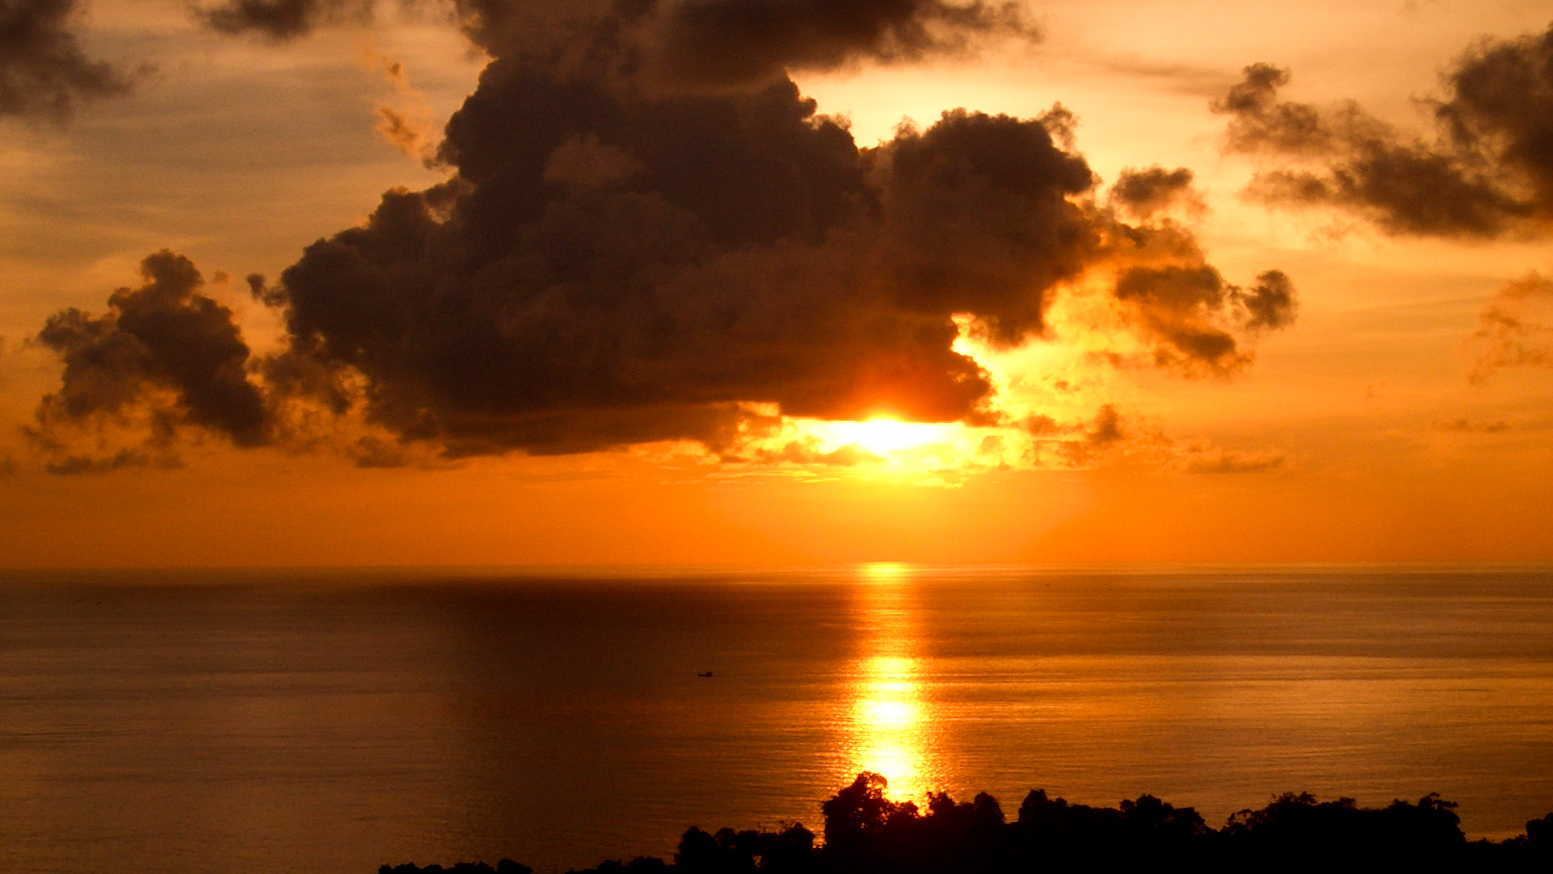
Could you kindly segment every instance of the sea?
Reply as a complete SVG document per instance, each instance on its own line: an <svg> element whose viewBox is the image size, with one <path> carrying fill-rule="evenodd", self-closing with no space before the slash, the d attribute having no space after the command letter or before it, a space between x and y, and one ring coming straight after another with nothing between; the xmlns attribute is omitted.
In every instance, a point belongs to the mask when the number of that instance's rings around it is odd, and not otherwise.
<svg viewBox="0 0 1553 874"><path fill-rule="evenodd" d="M821 831L820 804L864 770L883 774L896 801L991 793L1012 818L1031 789L1096 806L1149 794L1197 809L1211 826L1290 791L1375 805L1437 793L1454 802L1468 836L1504 839L1553 809L1553 566L1363 566L1099 568L957 567L875 564L821 569L610 570L458 569L6 572L0 575L0 872L374 873L382 864L517 860L544 874L639 855L671 856L685 828L773 828L797 821Z"/></svg>

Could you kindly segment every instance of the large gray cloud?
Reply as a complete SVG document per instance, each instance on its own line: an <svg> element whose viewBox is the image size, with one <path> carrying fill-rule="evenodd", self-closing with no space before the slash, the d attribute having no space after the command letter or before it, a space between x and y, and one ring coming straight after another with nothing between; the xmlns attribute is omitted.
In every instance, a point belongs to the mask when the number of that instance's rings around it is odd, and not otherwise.
<svg viewBox="0 0 1553 874"><path fill-rule="evenodd" d="M460 171L457 179L428 193L391 192L367 225L314 244L280 279L295 356L361 372L371 380L373 417L402 434L432 433L461 452L522 447L556 452L671 437L723 443L735 433L739 401L774 402L790 415L851 419L882 411L925 420L977 419L991 386L974 361L952 350L955 312L976 313L990 336L1009 343L1039 329L1051 287L1080 273L1096 245L1090 217L1068 198L1092 187L1091 173L1080 158L1059 150L1041 122L955 112L921 134L904 134L884 150L861 152L837 124L818 118L789 81L747 95L648 99L599 78L565 77L499 59L448 127L443 153ZM590 174L556 168L576 164L610 168Z"/></svg>
<svg viewBox="0 0 1553 874"><path fill-rule="evenodd" d="M129 79L108 63L87 58L70 27L79 13L76 0L0 0L0 115L42 115L64 118L83 102L125 93L129 87Z"/></svg>
<svg viewBox="0 0 1553 874"><path fill-rule="evenodd" d="M960 318L988 343L1007 347L1048 333L1047 310L1059 288L1091 273L1119 276L1114 297L1160 365L1191 373L1229 373L1250 361L1245 339L1288 323L1294 302L1287 278L1269 271L1250 290L1223 281L1184 227L1153 212L1126 220L1098 195L1095 175L1070 145L1073 117L1059 108L1035 120L953 110L923 130L906 129L878 148L860 150L843 124L820 115L787 76L711 76L713 88L666 88L653 59L661 43L621 37L644 13L641 8L598 15L588 27L556 30L545 47L488 39L496 54L475 91L447 124L439 158L453 171L449 181L423 191L390 190L366 222L313 243L274 283L252 277L255 296L285 314L286 349L253 366L262 376L240 375L247 349L188 365L240 403L244 417L224 417L183 389L179 405L187 419L243 444L294 440L285 411L299 404L341 415L355 411L405 444L425 443L453 456L502 452L567 453L656 440L693 440L734 457L773 414L852 420L883 412L919 421L994 422L993 383L975 360L956 350ZM871 15L949 15L927 3L858 4ZM706 39L712 56L750 36L742 18L726 39ZM836 31L836 8L825 7L803 33ZM859 57L878 57L889 38L857 37ZM121 365L139 386L153 370L133 355ZM100 346L95 336L57 345L69 367L73 350ZM829 37L815 36L814 58L834 58ZM1190 175L1162 170L1176 198ZM800 446L782 458L810 457L815 447ZM122 335L123 314L102 331ZM488 29L507 6L480 18Z"/></svg>
<svg viewBox="0 0 1553 874"><path fill-rule="evenodd" d="M1042 120L953 111L922 132L906 130L878 149L858 149L845 128L820 116L789 80L736 92L663 94L621 75L632 57L603 26L561 66L525 53L495 59L475 92L448 124L441 157L458 171L453 181L425 192L391 192L366 225L315 243L266 295L285 308L293 347L275 365L310 373L343 370L367 377L370 418L404 437L437 439L455 454L500 451L569 452L660 439L692 439L722 449L739 436L743 401L776 404L787 415L853 420L884 411L915 420L990 422L991 382L975 361L954 350L957 314L969 314L984 339L1007 346L1042 333L1053 290L1099 265L1131 264L1117 295L1170 353L1168 362L1227 372L1248 359L1227 325L1236 307L1261 306L1260 329L1288 321L1273 298L1289 289L1279 273L1249 293L1221 281L1179 225L1157 230L1128 226L1093 201L1095 178L1081 156L1060 147L1052 134L1072 121L1062 112ZM1195 270L1218 283L1185 299L1174 293L1169 269ZM1178 244L1166 268L1149 253L1166 236Z"/></svg>
<svg viewBox="0 0 1553 874"><path fill-rule="evenodd" d="M1511 40L1479 42L1455 60L1444 76L1445 95L1431 103L1436 128L1430 139L1408 137L1351 102L1328 108L1278 99L1278 90L1289 83L1290 72L1267 64L1250 65L1243 78L1213 109L1231 117L1224 142L1227 151L1259 155L1277 165L1256 175L1248 194L1271 204L1336 207L1357 212L1390 234L1478 238L1544 234L1553 215L1553 29Z"/></svg>

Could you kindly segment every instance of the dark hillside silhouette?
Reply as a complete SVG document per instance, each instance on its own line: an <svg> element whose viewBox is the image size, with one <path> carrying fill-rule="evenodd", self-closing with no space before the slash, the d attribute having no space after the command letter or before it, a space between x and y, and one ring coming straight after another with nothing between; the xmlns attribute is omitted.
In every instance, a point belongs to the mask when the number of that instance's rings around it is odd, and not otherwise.
<svg viewBox="0 0 1553 874"><path fill-rule="evenodd" d="M1008 874L1054 870L1106 870L1181 867L1196 871L1430 870L1553 871L1553 813L1527 823L1525 834L1502 842L1466 841L1452 803L1433 793L1413 803L1397 800L1382 808L1361 808L1349 797L1323 803L1310 794L1285 793L1260 810L1244 810L1232 815L1222 829L1212 829L1191 807L1177 807L1148 794L1110 808L1073 804L1037 789L1028 794L1010 823L997 800L983 792L969 802L956 802L946 793L929 793L925 813L914 802L888 800L886 778L866 771L822 805L824 842L800 823L775 831L721 829L713 834L693 826L683 836L672 862L650 857L605 862L577 874L755 874ZM383 865L378 874L531 874L530 868L505 859L497 865L460 863L452 868Z"/></svg>

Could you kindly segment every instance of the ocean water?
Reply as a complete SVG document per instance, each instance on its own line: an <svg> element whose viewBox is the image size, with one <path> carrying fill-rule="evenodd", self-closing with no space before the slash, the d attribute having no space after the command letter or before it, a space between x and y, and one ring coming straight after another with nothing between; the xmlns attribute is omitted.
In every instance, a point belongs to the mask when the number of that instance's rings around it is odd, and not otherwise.
<svg viewBox="0 0 1553 874"><path fill-rule="evenodd" d="M1109 804L1147 792L1198 809L1212 826L1285 790L1351 796L1368 805L1437 792L1457 803L1468 835L1501 838L1553 809L1553 568L1322 568L1101 571L870 566L823 571L550 577L488 571L12 573L0 577L0 870L11 872L374 872L381 863L519 859L544 872L635 854L669 855L685 827L820 825L819 804L863 769L886 774L895 798L991 791L1011 814L1032 787L1082 803Z"/></svg>

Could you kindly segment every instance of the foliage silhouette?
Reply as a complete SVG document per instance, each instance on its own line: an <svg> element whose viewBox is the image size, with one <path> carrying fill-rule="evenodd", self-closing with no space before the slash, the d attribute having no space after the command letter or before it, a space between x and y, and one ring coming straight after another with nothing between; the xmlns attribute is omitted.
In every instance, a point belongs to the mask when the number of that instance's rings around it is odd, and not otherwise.
<svg viewBox="0 0 1553 874"><path fill-rule="evenodd" d="M1453 803L1431 794L1413 803L1397 800L1381 808L1361 808L1350 798L1321 802L1308 793L1279 795L1263 809L1236 812L1221 829L1212 829L1192 807L1177 807L1148 794L1110 808L1073 804L1038 789L1028 793L1011 823L995 798L983 792L969 802L955 802L948 793L929 793L925 813L912 801L890 801L884 776L866 771L822 805L824 842L817 845L815 833L797 822L779 831L721 829L713 834L694 826L685 832L671 863L651 856L605 863L573 874L941 874L1010 874L1068 867L1086 870L1180 867L1201 871L1389 870L1462 868L1477 871L1553 871L1553 813L1527 823L1525 834L1502 842L1466 841ZM381 866L378 874L532 874L530 868L505 859L493 869L485 864Z"/></svg>

